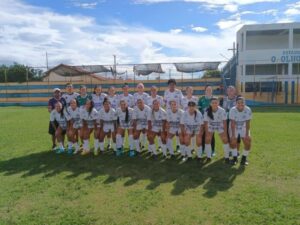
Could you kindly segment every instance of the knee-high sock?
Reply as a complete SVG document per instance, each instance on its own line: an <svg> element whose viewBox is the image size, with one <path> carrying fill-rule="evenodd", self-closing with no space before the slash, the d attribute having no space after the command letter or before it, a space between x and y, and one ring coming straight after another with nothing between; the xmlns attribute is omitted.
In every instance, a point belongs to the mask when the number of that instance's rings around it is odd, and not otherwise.
<svg viewBox="0 0 300 225"><path fill-rule="evenodd" d="M117 134L116 137L116 147L119 148L117 149L122 148L123 144L122 136L119 134Z"/></svg>
<svg viewBox="0 0 300 225"><path fill-rule="evenodd" d="M224 158L229 158L229 154L230 150L229 144L225 144L223 145L224 153Z"/></svg>
<svg viewBox="0 0 300 225"><path fill-rule="evenodd" d="M233 150L232 148L232 155L233 157L237 157L238 154L237 149L238 148L234 148Z"/></svg>
<svg viewBox="0 0 300 225"><path fill-rule="evenodd" d="M140 142L139 139L137 139L135 140L136 150L137 152L141 152L140 146Z"/></svg>
<svg viewBox="0 0 300 225"><path fill-rule="evenodd" d="M202 146L199 146L197 150L197 154L198 158L202 158L202 155L203 151Z"/></svg>
<svg viewBox="0 0 300 225"><path fill-rule="evenodd" d="M128 139L129 143L129 149L132 150L134 149L134 141L132 133L131 136L130 134Z"/></svg>
<svg viewBox="0 0 300 225"><path fill-rule="evenodd" d="M84 150L89 150L89 140L87 139L82 141L84 142L83 145Z"/></svg>
<svg viewBox="0 0 300 225"><path fill-rule="evenodd" d="M156 145L154 144L151 145L151 150L154 155L157 155Z"/></svg>
<svg viewBox="0 0 300 225"><path fill-rule="evenodd" d="M180 146L180 143L179 136L176 135L176 146Z"/></svg>
<svg viewBox="0 0 300 225"><path fill-rule="evenodd" d="M186 154L189 158L192 157L192 153L191 152L192 150L190 146L186 146Z"/></svg>
<svg viewBox="0 0 300 225"><path fill-rule="evenodd" d="M104 151L104 142L103 141L99 143L100 151Z"/></svg>
<svg viewBox="0 0 300 225"><path fill-rule="evenodd" d="M98 150L99 146L99 139L94 139L94 150Z"/></svg>
<svg viewBox="0 0 300 225"><path fill-rule="evenodd" d="M158 142L158 146L162 146L162 142L161 137L158 136L157 138Z"/></svg>
<svg viewBox="0 0 300 225"><path fill-rule="evenodd" d="M207 158L211 158L212 151L211 144L205 144L205 151Z"/></svg>
<svg viewBox="0 0 300 225"><path fill-rule="evenodd" d="M186 156L186 146L185 145L181 145L180 147L180 151L182 156Z"/></svg>
<svg viewBox="0 0 300 225"><path fill-rule="evenodd" d="M196 145L196 137L192 137L191 140L191 148L194 149L195 149Z"/></svg>
<svg viewBox="0 0 300 225"><path fill-rule="evenodd" d="M167 156L167 152L166 145L162 143L161 148L164 156Z"/></svg>

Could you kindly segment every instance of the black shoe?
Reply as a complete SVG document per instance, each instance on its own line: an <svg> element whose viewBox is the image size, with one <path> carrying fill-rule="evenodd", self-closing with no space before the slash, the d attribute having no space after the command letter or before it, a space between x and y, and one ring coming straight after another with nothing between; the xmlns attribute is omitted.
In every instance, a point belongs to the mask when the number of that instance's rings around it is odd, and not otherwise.
<svg viewBox="0 0 300 225"><path fill-rule="evenodd" d="M175 155L174 154L170 154L170 155L169 159L174 159L175 157Z"/></svg>
<svg viewBox="0 0 300 225"><path fill-rule="evenodd" d="M110 144L108 144L106 150L109 151L110 149Z"/></svg>
<svg viewBox="0 0 300 225"><path fill-rule="evenodd" d="M178 144L176 147L176 151L179 151L180 147Z"/></svg>
<svg viewBox="0 0 300 225"><path fill-rule="evenodd" d="M230 163L233 165L236 165L238 163L238 159L235 155L235 158L234 156Z"/></svg>
<svg viewBox="0 0 300 225"><path fill-rule="evenodd" d="M243 165L248 165L247 157L246 156L242 156L242 158L240 164Z"/></svg>
<svg viewBox="0 0 300 225"><path fill-rule="evenodd" d="M225 164L230 164L230 162L229 158L225 158Z"/></svg>
<svg viewBox="0 0 300 225"><path fill-rule="evenodd" d="M152 157L154 160L158 158L159 157L155 154L153 154Z"/></svg>
<svg viewBox="0 0 300 225"><path fill-rule="evenodd" d="M210 158L206 158L206 162L204 163L209 163L213 160Z"/></svg>

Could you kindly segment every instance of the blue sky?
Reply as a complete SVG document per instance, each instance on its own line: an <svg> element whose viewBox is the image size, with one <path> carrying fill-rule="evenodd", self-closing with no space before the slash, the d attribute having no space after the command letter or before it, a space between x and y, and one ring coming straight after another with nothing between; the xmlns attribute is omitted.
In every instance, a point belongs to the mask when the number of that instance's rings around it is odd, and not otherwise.
<svg viewBox="0 0 300 225"><path fill-rule="evenodd" d="M205 0L53 0L49 1L43 0L0 0L0 64L5 63L19 62L32 66L45 66L45 52L48 51L50 67L62 62L74 65L83 64L112 64L112 54L116 54L119 63L183 62L191 61L208 61L225 60L221 55L230 57L232 53L227 50L235 40L235 32L245 24L289 22L297 22L300 18L300 1L266 0L217 0L213 1Z"/></svg>

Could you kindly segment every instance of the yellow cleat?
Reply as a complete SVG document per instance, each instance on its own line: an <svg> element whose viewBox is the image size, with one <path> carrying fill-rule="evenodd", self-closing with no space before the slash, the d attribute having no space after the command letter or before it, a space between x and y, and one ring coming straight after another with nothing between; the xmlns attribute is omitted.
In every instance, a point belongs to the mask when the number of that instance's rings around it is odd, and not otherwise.
<svg viewBox="0 0 300 225"><path fill-rule="evenodd" d="M81 154L81 155L85 156L83 155L88 155L90 152L90 150L83 150Z"/></svg>

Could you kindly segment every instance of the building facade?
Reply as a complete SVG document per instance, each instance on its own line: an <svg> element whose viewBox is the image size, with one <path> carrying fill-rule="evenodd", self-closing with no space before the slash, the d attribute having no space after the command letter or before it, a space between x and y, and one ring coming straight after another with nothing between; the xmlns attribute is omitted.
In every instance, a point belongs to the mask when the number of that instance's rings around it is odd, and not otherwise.
<svg viewBox="0 0 300 225"><path fill-rule="evenodd" d="M300 23L285 23L281 24L244 25L237 33L237 54L236 83L241 93L249 99L257 102L295 104L300 103L300 43Z"/></svg>

